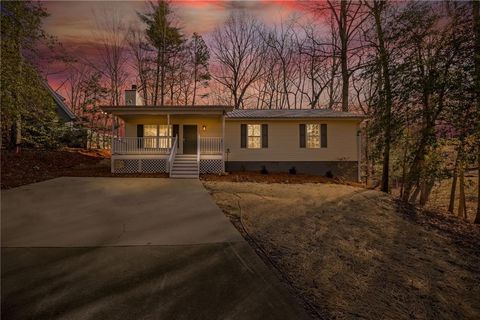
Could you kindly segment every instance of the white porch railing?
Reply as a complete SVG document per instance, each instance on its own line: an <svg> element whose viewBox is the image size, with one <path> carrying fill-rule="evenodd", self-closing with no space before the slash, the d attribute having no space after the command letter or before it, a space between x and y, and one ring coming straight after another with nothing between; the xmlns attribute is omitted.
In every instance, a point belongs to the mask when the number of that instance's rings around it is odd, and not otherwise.
<svg viewBox="0 0 480 320"><path fill-rule="evenodd" d="M200 153L201 154L222 154L223 152L223 139L220 137L199 137Z"/></svg>
<svg viewBox="0 0 480 320"><path fill-rule="evenodd" d="M113 144L112 153L115 154L169 154L173 142L173 137L119 137L113 139Z"/></svg>
<svg viewBox="0 0 480 320"><path fill-rule="evenodd" d="M116 137L112 139L113 143L112 154L164 154L171 155L172 147L174 144L175 137ZM223 154L223 139L220 137L203 137L197 136L197 148L199 154L216 155Z"/></svg>

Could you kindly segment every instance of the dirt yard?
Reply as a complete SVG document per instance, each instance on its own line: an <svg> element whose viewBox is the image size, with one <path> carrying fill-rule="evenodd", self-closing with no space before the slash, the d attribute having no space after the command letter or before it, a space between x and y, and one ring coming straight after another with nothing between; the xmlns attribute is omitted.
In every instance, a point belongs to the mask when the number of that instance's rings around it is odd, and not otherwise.
<svg viewBox="0 0 480 320"><path fill-rule="evenodd" d="M93 177L97 176L108 177L134 177L138 176L145 177L166 177L166 174L112 174L110 170L110 154L108 150L65 149L63 150L23 150L18 154L6 150L2 150L1 155L1 189L7 189L23 185L42 181L62 176L82 176Z"/></svg>
<svg viewBox="0 0 480 320"><path fill-rule="evenodd" d="M418 212L413 208L403 208L389 196L376 191L336 184L271 184L207 181L203 182L225 213L252 244L260 255L276 269L285 282L304 300L306 305L318 318L333 319L480 319L480 228L440 214Z"/></svg>

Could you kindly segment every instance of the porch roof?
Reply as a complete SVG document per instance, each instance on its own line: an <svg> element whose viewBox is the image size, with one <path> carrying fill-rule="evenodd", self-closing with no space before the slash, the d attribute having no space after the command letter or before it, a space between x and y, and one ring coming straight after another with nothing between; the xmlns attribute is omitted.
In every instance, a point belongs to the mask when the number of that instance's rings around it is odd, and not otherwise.
<svg viewBox="0 0 480 320"><path fill-rule="evenodd" d="M163 106L101 106L101 108L104 112L120 116L125 115L164 115L171 114L169 115L180 114L196 114L221 115L233 110L233 106L219 105L202 105L194 106L190 105L176 106L172 106L167 105Z"/></svg>

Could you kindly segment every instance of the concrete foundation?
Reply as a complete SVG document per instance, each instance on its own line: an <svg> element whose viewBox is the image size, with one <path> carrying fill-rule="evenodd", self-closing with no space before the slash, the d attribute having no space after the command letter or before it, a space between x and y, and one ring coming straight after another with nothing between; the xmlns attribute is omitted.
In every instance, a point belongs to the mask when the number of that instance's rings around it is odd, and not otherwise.
<svg viewBox="0 0 480 320"><path fill-rule="evenodd" d="M230 172L235 171L260 171L264 165L269 172L288 172L293 167L295 167L297 174L308 174L325 176L330 171L334 177L341 177L348 180L354 181L358 181L358 165L357 161L230 161L226 163L226 171Z"/></svg>

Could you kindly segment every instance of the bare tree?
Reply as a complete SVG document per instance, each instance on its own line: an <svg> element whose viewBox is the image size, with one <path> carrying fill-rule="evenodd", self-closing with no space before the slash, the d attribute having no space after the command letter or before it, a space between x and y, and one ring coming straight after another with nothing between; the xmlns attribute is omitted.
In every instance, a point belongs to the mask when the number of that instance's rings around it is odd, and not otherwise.
<svg viewBox="0 0 480 320"><path fill-rule="evenodd" d="M110 103L113 105L120 105L123 90L128 74L126 68L128 59L126 38L125 34L126 28L123 17L119 15L118 11L112 10L107 11L106 8L100 15L96 15L96 21L98 30L96 36L100 39L101 46L98 47L100 62L91 64L107 79L110 97Z"/></svg>
<svg viewBox="0 0 480 320"><path fill-rule="evenodd" d="M134 70L136 71L137 81L140 85L138 89L141 93L145 105L148 105L150 101L150 97L152 93L152 77L153 73L152 64L151 50L149 49L147 41L144 36L144 33L134 26L131 26L128 32L127 41L131 58L131 62Z"/></svg>
<svg viewBox="0 0 480 320"><path fill-rule="evenodd" d="M383 164L381 185L381 189L384 193L389 191L390 148L391 150L392 134L391 130L392 126L392 109L393 99L392 88L390 78L391 73L390 68L390 57L385 40L384 24L383 17L386 7L386 3L378 0L374 0L372 4L366 0L365 4L370 10L370 14L373 18L376 32L376 43L375 48L377 52L379 69L382 81L380 88L378 101L380 109L382 110L384 130L383 145Z"/></svg>
<svg viewBox="0 0 480 320"><path fill-rule="evenodd" d="M255 81L259 79L264 73L264 66L266 59L266 45L261 35L263 27L256 19L242 12L240 13L233 13L226 21L224 25L213 32L212 43L211 49L217 64L212 73L213 79L217 81L229 90L235 108L243 108L246 100L247 92Z"/></svg>
<svg viewBox="0 0 480 320"><path fill-rule="evenodd" d="M336 74L336 70L338 66L334 57L330 40L322 38L317 32L318 26L308 23L303 28L304 38L297 38L298 53L299 57L297 61L301 69L300 78L304 80L300 82L301 87L299 88L308 101L308 105L313 109L318 107L323 93L328 91L330 87L333 95L333 85Z"/></svg>
<svg viewBox="0 0 480 320"><path fill-rule="evenodd" d="M355 57L356 51L362 49L356 45L355 41L359 36L360 27L367 18L366 12L361 2L350 0L338 1L340 0L327 0L327 3L318 3L314 4L314 10L321 14L326 11L330 11L332 19L335 23L335 29L338 33L339 44L334 52L338 54L340 61L340 67L342 82L341 101L342 99L342 111L349 111L349 98L350 78L354 70L350 67Z"/></svg>

